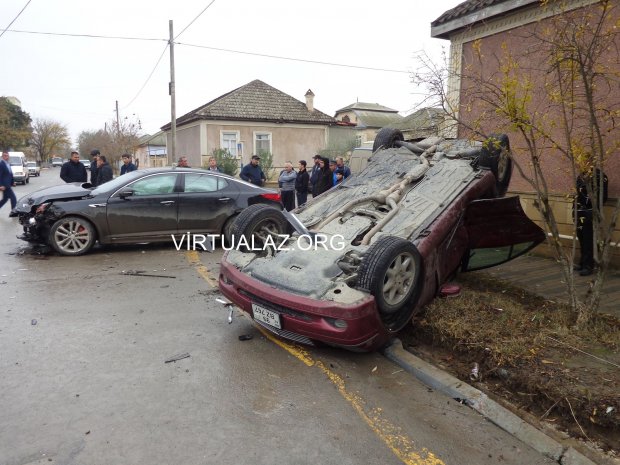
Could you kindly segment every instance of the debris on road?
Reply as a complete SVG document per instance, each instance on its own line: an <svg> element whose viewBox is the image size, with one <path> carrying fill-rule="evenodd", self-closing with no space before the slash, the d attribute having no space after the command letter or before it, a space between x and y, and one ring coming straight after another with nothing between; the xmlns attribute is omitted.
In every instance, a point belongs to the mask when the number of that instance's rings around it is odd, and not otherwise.
<svg viewBox="0 0 620 465"><path fill-rule="evenodd" d="M165 361L164 363L176 362L176 361L191 357L189 353L180 353L182 354L175 355L166 360Z"/></svg>
<svg viewBox="0 0 620 465"><path fill-rule="evenodd" d="M478 380L479 376L479 365L478 363L474 363L470 373L470 380L474 381Z"/></svg>
<svg viewBox="0 0 620 465"><path fill-rule="evenodd" d="M37 324L39 322L35 319L32 319L31 321L31 325L33 325L33 326Z"/></svg>
<svg viewBox="0 0 620 465"><path fill-rule="evenodd" d="M163 275L151 274L147 274L145 270L125 270L121 271L122 276L123 275L137 276L146 277L154 277L163 278L176 279L176 276Z"/></svg>
<svg viewBox="0 0 620 465"><path fill-rule="evenodd" d="M247 341L252 339L253 337L253 335L251 334L243 334L245 335L241 335L237 338L241 341Z"/></svg>

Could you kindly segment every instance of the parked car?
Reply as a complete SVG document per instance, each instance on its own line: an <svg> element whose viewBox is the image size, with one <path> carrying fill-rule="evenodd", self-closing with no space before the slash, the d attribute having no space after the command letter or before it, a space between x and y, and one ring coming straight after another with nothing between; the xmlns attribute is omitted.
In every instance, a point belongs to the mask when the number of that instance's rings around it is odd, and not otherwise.
<svg viewBox="0 0 620 465"><path fill-rule="evenodd" d="M34 161L27 161L26 164L29 174L29 175L37 177L40 176L40 167L38 162Z"/></svg>
<svg viewBox="0 0 620 465"><path fill-rule="evenodd" d="M91 165L91 161L87 159L80 159L79 161L84 165L86 169L89 169Z"/></svg>
<svg viewBox="0 0 620 465"><path fill-rule="evenodd" d="M26 158L24 152L9 152L9 163L12 170L15 183L25 184L29 183L29 171L26 165Z"/></svg>
<svg viewBox="0 0 620 465"><path fill-rule="evenodd" d="M53 157L52 160L52 167L62 167L62 166L64 162L63 158L59 157Z"/></svg>
<svg viewBox="0 0 620 465"><path fill-rule="evenodd" d="M17 216L24 229L23 239L30 242L48 244L61 255L81 255L89 251L97 241L102 244L136 243L170 241L185 234L219 234L228 232L234 218L247 206L261 203L281 209L280 196L276 191L265 189L226 175L197 169L160 168L135 171L116 178L95 188L88 183L72 183L46 188L27 195L19 200L12 216Z"/></svg>
<svg viewBox="0 0 620 465"><path fill-rule="evenodd" d="M252 317L257 324L277 335L298 342L312 345L318 342L359 351L373 350L382 346L418 312L439 293L441 286L459 271L477 270L505 262L527 252L545 239L545 233L524 214L518 197L505 197L512 170L508 138L504 135L495 136L482 143L434 138L415 143L404 142L401 131L384 127L376 137L373 154L364 170L289 214L261 205L251 206L240 214L232 226L233 236L246 238L223 256L218 286L224 295ZM246 242L254 242L253 248L246 247Z"/></svg>

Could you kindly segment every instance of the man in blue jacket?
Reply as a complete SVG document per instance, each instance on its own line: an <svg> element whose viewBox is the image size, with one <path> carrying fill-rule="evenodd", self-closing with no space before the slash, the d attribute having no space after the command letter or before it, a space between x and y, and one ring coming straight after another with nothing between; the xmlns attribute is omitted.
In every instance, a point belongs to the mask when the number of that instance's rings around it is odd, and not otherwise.
<svg viewBox="0 0 620 465"><path fill-rule="evenodd" d="M243 167L240 174L240 178L245 181L249 182L258 186L262 186L266 180L266 178L259 164L260 157L254 154L251 158L251 162Z"/></svg>
<svg viewBox="0 0 620 465"><path fill-rule="evenodd" d="M3 195L2 199L0 202L0 209L8 201L10 200L12 210L16 207L16 197L11 187L15 186L12 170L9 163L9 153L3 150L2 154L2 158L0 161L0 190Z"/></svg>
<svg viewBox="0 0 620 465"><path fill-rule="evenodd" d="M138 168L131 161L131 155L130 155L126 153L122 155L122 157L123 165L121 166L120 175L124 175L125 174L136 170Z"/></svg>

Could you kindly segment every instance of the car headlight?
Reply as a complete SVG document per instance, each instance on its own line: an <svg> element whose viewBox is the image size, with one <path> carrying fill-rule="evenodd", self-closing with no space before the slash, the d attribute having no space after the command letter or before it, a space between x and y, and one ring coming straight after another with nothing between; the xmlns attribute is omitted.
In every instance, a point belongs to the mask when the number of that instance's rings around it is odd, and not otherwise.
<svg viewBox="0 0 620 465"><path fill-rule="evenodd" d="M36 214L40 214L44 212L51 204L51 202L47 202L38 206L35 211Z"/></svg>

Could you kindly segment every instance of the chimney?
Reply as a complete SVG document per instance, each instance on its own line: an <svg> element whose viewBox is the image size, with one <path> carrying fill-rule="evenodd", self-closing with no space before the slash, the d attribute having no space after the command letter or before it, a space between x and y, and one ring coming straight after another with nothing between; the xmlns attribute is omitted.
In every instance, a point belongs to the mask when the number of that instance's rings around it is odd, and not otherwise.
<svg viewBox="0 0 620 465"><path fill-rule="evenodd" d="M314 110L313 100L315 95L309 88L305 95L306 101L306 105L309 112L313 112Z"/></svg>

